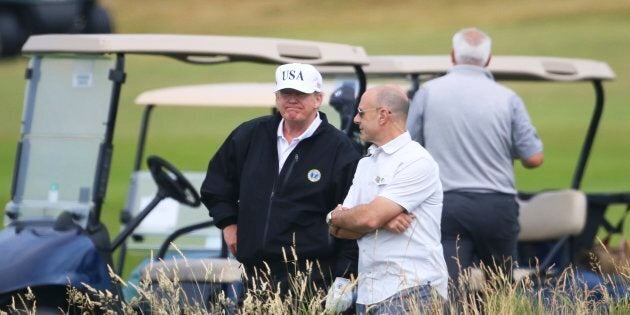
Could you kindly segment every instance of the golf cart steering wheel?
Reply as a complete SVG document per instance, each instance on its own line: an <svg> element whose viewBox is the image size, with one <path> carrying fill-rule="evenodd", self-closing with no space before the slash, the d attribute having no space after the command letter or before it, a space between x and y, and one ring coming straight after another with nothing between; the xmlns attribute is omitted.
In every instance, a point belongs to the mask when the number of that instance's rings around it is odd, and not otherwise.
<svg viewBox="0 0 630 315"><path fill-rule="evenodd" d="M192 207L196 207L200 205L200 197L194 186L183 176L183 174L172 165L163 159L157 156L150 156L147 161L150 172L160 191L165 194L166 197L170 197L181 203Z"/></svg>

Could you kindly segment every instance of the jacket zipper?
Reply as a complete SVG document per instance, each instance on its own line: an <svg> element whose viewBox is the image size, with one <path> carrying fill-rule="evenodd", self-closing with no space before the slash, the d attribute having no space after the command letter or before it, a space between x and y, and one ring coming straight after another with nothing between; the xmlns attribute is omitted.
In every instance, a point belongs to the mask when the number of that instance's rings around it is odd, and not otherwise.
<svg viewBox="0 0 630 315"><path fill-rule="evenodd" d="M262 242L263 242L262 247L264 249L267 243L267 238L269 227L271 215L273 200L276 192L278 188L277 185L277 181L278 180L274 181L274 185L270 195L268 206L266 219ZM295 165L299 159L299 155L296 153L286 173L282 180L282 185L279 187L281 188L285 186L290 176Z"/></svg>
<svg viewBox="0 0 630 315"><path fill-rule="evenodd" d="M291 174L294 167L297 163L299 159L299 155L296 153L285 175L282 182L282 186L279 188L283 188L286 184Z"/></svg>

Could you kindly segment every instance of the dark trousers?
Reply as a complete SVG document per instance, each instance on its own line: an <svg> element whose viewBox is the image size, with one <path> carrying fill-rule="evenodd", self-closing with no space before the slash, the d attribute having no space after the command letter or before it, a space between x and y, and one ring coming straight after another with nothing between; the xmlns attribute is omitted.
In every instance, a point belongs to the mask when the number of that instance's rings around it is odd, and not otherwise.
<svg viewBox="0 0 630 315"><path fill-rule="evenodd" d="M518 234L520 229L518 221L519 208L514 195L497 193L446 192L444 196L441 228L443 249L449 275L455 285L459 285L459 275L462 270L473 265L475 259L479 259L484 265L497 271L500 269L510 277L516 249Z"/></svg>

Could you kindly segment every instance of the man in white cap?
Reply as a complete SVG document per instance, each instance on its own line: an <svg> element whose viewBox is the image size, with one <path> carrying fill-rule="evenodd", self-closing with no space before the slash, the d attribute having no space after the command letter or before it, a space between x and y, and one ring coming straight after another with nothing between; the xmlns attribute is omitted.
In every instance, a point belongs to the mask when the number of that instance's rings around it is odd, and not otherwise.
<svg viewBox="0 0 630 315"><path fill-rule="evenodd" d="M349 188L360 154L346 135L328 123L325 114L318 111L322 103L322 76L312 65L294 63L279 66L276 71L276 102L278 113L244 122L231 133L209 163L207 175L201 188L201 197L217 227L223 230L223 236L229 250L244 266L250 280L269 281L274 289L278 283L285 294L289 287L289 280L296 271L306 272L308 262L315 262L310 278L319 287L325 289L336 276L345 276L356 271L357 248L355 241L337 239L329 235L325 218L328 211L343 200Z"/></svg>
<svg viewBox="0 0 630 315"><path fill-rule="evenodd" d="M453 38L453 47L451 55L454 67L444 76L425 83L413 98L408 118L407 125L413 139L421 143L431 154L439 165L444 192L444 202L441 227L443 249L450 276L457 284L460 268L470 267L476 257L489 268L500 267L509 276L516 248L519 229L513 161L518 158L524 167L533 168L543 164L542 144L520 97L513 91L495 82L493 76L485 67L490 63L491 51L491 39L483 32L475 28L467 28L456 33Z"/></svg>

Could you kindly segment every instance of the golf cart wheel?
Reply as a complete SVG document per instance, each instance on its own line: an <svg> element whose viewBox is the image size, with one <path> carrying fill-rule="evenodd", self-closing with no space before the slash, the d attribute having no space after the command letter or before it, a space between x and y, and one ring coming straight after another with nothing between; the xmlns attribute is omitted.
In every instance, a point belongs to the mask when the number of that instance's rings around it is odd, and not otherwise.
<svg viewBox="0 0 630 315"><path fill-rule="evenodd" d="M192 207L196 207L200 205L200 197L196 189L184 176L181 172L168 162L157 156L150 156L147 160L148 166L152 176L158 187L166 196L174 199L181 203Z"/></svg>

